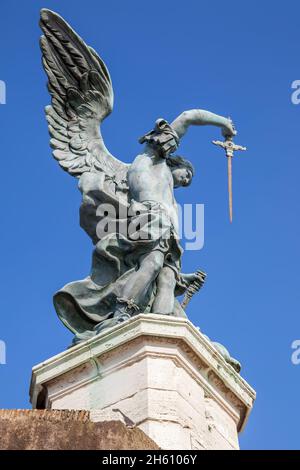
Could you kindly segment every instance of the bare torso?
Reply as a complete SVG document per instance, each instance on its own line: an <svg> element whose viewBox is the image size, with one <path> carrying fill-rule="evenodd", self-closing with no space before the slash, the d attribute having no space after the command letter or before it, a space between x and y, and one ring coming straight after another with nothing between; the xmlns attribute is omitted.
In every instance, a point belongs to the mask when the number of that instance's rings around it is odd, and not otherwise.
<svg viewBox="0 0 300 470"><path fill-rule="evenodd" d="M174 188L172 172L165 159L159 158L145 153L137 156L131 165L128 172L128 181L130 194L131 198L138 202L151 201L155 201L159 203L164 207L170 218L177 233L178 231L178 210L176 201L174 195Z"/></svg>

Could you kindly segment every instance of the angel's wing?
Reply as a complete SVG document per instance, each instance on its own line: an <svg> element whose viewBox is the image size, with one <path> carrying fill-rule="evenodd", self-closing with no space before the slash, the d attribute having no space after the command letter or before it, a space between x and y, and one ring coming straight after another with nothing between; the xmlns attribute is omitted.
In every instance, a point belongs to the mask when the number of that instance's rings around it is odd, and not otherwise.
<svg viewBox="0 0 300 470"><path fill-rule="evenodd" d="M54 156L58 161L61 167L70 174L78 177L88 171L102 171L108 179L112 179L116 186L126 186L126 177L128 166L111 155L104 144L99 127L102 121L113 111L113 90L110 75L104 63L94 50L85 43L59 15L47 9L42 9L40 25L44 33L40 41L43 58L43 64L48 77L48 88L52 98L52 105L45 108Z"/></svg>

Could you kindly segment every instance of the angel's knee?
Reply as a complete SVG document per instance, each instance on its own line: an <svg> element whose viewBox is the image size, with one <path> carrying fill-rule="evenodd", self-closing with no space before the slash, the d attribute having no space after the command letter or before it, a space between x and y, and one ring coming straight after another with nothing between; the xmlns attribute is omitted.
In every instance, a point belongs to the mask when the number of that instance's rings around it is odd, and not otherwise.
<svg viewBox="0 0 300 470"><path fill-rule="evenodd" d="M154 251L149 255L145 259L143 264L144 264L145 269L149 272L153 273L153 275L157 275L161 270L163 265L164 255L158 251Z"/></svg>

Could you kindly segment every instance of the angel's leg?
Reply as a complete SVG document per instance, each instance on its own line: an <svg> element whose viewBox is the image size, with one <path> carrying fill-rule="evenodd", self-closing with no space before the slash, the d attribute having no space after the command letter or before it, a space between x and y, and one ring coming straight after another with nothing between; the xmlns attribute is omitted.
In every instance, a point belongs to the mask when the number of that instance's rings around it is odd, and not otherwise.
<svg viewBox="0 0 300 470"><path fill-rule="evenodd" d="M153 303L152 310L154 313L158 313L168 315L172 314L174 309L174 300L175 302L174 292L176 283L174 271L168 267L164 267L161 271L157 279L157 294Z"/></svg>
<svg viewBox="0 0 300 470"><path fill-rule="evenodd" d="M160 272L163 266L164 260L164 254L159 251L154 251L144 257L145 258L141 261L139 269L134 273L129 278L122 293L121 298L124 301L131 302L138 306L143 303L144 299L147 294L150 285L156 278ZM118 315L118 310L115 314Z"/></svg>

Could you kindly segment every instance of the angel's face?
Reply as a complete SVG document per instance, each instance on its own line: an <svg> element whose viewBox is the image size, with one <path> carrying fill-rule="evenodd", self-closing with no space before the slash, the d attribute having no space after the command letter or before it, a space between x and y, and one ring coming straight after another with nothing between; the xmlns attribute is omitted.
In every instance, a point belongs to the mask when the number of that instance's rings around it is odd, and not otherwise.
<svg viewBox="0 0 300 470"><path fill-rule="evenodd" d="M172 174L175 188L185 186L189 186L192 180L193 175L192 174L191 170L185 167L177 167L179 168L172 169Z"/></svg>

